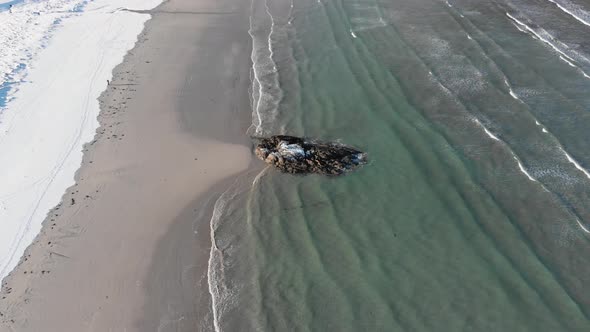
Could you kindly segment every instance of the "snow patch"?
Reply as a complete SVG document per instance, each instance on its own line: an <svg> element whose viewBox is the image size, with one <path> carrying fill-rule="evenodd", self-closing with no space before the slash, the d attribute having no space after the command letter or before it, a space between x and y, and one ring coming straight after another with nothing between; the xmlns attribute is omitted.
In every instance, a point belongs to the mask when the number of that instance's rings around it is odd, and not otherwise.
<svg viewBox="0 0 590 332"><path fill-rule="evenodd" d="M4 277L17 263L24 250L32 241L39 231L48 211L58 204L66 189L74 183L74 176L81 163L83 144L92 140L98 125L97 116L99 112L98 97L105 89L115 66L122 62L124 56L134 45L149 15L117 10L123 7L134 9L150 9L159 4L161 0L98 0L91 2L68 0L48 0L44 1L25 1L13 8L12 13L0 11L0 80L15 80L15 70L23 61L27 64L18 75L22 80L15 83L16 88L0 114L0 240L0 278Z"/></svg>

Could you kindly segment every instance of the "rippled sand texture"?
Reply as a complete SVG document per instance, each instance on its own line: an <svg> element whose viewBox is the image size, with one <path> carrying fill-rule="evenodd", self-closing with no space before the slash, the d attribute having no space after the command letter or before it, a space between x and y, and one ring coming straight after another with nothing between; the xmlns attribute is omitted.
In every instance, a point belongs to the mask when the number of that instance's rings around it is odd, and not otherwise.
<svg viewBox="0 0 590 332"><path fill-rule="evenodd" d="M533 1L337 0L296 1L280 0L253 0L252 7L253 65L253 133L281 133L342 140L369 152L370 164L359 172L339 179L288 176L267 169L250 188L227 196L213 235L221 246L214 283L220 292L216 303L218 330L312 331L586 331L590 325L590 296L584 287L590 275L589 261L590 197L590 155L586 146L589 138L590 5L578 0Z"/></svg>

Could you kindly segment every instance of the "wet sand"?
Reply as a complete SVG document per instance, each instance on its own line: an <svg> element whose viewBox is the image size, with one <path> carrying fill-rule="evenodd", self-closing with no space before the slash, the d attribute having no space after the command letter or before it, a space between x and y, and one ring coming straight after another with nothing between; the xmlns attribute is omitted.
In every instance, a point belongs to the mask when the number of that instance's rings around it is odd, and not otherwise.
<svg viewBox="0 0 590 332"><path fill-rule="evenodd" d="M0 331L192 331L210 329L210 311L206 277L209 242L208 224L213 203L235 175L246 170L251 161L250 142L245 132L250 122L249 94L250 40L248 33L248 3L239 1L171 0L155 9L135 47L114 71L114 78L108 89L101 97L100 127L94 141L86 145L83 164L76 176L77 183L66 192L61 204L50 212L42 230L17 267L4 281L0 298Z"/></svg>

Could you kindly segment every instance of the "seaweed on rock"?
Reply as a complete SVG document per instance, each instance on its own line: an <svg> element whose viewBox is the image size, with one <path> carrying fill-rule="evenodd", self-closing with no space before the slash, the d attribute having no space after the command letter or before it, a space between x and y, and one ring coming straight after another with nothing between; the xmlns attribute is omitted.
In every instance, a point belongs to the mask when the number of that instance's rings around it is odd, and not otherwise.
<svg viewBox="0 0 590 332"><path fill-rule="evenodd" d="M301 174L314 173L326 175L341 175L358 167L366 163L366 154L351 147L338 143L329 143L306 140L298 137L282 135L278 135L265 138L260 138L255 150L256 155L265 162L274 166L283 172L294 174Z"/></svg>

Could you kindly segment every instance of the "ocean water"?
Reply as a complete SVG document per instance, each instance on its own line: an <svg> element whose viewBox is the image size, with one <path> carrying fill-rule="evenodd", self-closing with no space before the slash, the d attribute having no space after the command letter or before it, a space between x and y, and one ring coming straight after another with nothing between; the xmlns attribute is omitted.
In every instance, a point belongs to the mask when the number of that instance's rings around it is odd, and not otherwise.
<svg viewBox="0 0 590 332"><path fill-rule="evenodd" d="M493 1L383 0L252 0L251 33L253 40L252 104L253 122L249 133L254 136L284 133L345 142L368 152L370 163L360 170L345 177L291 176L269 169L240 178L217 202L212 225L213 248L209 271L216 329L220 331L590 331L590 170L590 39L590 3L579 0L497 0Z"/></svg>
<svg viewBox="0 0 590 332"><path fill-rule="evenodd" d="M0 10L6 10L10 9L10 6L13 6L19 3L21 3L25 0L0 0Z"/></svg>

